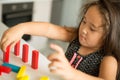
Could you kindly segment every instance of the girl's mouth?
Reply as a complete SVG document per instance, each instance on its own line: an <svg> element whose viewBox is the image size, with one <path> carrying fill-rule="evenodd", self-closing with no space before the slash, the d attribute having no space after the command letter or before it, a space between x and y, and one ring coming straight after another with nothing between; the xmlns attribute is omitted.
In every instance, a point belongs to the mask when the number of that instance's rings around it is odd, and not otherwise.
<svg viewBox="0 0 120 80"><path fill-rule="evenodd" d="M85 37L82 35L80 35L80 40L85 40Z"/></svg>

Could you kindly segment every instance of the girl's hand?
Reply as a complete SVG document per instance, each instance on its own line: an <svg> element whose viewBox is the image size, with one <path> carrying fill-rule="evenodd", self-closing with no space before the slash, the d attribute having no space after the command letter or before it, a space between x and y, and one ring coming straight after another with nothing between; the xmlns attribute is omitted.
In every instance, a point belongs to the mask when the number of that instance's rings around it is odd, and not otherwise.
<svg viewBox="0 0 120 80"><path fill-rule="evenodd" d="M54 44L51 44L50 47L56 51L56 52L48 56L48 59L52 62L49 64L50 72L51 72L59 75L63 77L61 78L64 78L66 80L73 80L71 78L73 77L74 71L75 69L71 67L71 66L65 56L64 52L62 48Z"/></svg>
<svg viewBox="0 0 120 80"><path fill-rule="evenodd" d="M17 25L13 27L8 29L3 33L0 43L0 48L1 48L4 53L5 51L7 46L10 45L12 47L20 40L24 33L24 29L22 28L23 26L22 27L19 23L19 25Z"/></svg>

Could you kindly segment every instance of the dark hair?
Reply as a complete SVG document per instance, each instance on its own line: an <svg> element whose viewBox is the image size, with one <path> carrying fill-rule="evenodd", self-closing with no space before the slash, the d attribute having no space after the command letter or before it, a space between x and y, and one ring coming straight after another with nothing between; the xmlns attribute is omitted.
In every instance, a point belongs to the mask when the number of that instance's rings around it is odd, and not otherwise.
<svg viewBox="0 0 120 80"><path fill-rule="evenodd" d="M118 63L118 68L116 78L116 80L120 80L120 15L118 7L108 0L98 0L100 1L95 1L91 3L89 3L86 5L85 6L84 10L84 14L86 13L88 9L92 6L97 6L99 10L102 15L103 20L103 24L105 27L105 33L106 31L105 36L103 43L104 41L104 43L102 47L103 51L105 54L106 55L111 55L115 57ZM81 23L81 21L79 24L80 27Z"/></svg>

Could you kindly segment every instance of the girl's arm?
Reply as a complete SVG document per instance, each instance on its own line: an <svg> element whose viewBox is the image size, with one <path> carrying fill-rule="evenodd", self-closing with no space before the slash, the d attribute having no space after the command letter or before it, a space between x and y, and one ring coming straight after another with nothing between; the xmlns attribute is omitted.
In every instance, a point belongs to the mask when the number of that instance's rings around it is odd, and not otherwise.
<svg viewBox="0 0 120 80"><path fill-rule="evenodd" d="M112 56L107 56L103 58L100 68L100 72L98 77L93 76L85 73L79 70L77 70L72 67L71 66L67 59L66 58L64 54L64 52L61 47L58 46L54 44L54 46L52 43L51 48L55 50L55 53L49 55L48 58L51 62L49 65L50 71L55 74L57 74L63 77L64 79L65 80L116 80L117 66L117 60ZM51 67L56 67L56 69L52 69Z"/></svg>
<svg viewBox="0 0 120 80"><path fill-rule="evenodd" d="M116 80L117 71L118 67L116 66L118 66L117 59L116 61L115 57L111 56L107 56L105 57L104 57L101 64L100 69L99 77L101 77L105 79L106 80Z"/></svg>
<svg viewBox="0 0 120 80"><path fill-rule="evenodd" d="M75 28L67 28L60 26L45 22L25 22L27 23L22 23L14 26L10 28L4 32L0 42L0 46L3 51L5 51L6 47L9 45L11 45L11 47L15 45L21 38L24 34L26 34L40 36L46 37L59 40L66 41L71 41L75 36L76 38L76 35L77 33Z"/></svg>
<svg viewBox="0 0 120 80"><path fill-rule="evenodd" d="M24 30L26 30L24 34L27 34L41 36L48 37L48 38L60 40L65 41L70 41L75 37L76 37L77 32L75 31L78 29L70 27L66 27L60 26L45 22L29 22L27 23L23 23L19 25L23 26L21 25L25 26L26 29Z"/></svg>
<svg viewBox="0 0 120 80"><path fill-rule="evenodd" d="M117 70L117 64L118 66L117 61L113 56L107 56L105 57L104 57L101 64L100 69L99 77L94 77L86 74L80 71L77 71L76 69L75 73L78 74L73 76L77 79L73 79L75 80L116 80Z"/></svg>

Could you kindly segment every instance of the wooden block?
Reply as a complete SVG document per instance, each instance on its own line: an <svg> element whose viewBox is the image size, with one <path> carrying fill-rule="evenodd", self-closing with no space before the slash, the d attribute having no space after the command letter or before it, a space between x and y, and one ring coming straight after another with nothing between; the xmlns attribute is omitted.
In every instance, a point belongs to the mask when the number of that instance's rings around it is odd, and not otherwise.
<svg viewBox="0 0 120 80"><path fill-rule="evenodd" d="M24 75L26 76L21 77L18 79L16 80L29 80L30 79L28 75Z"/></svg>
<svg viewBox="0 0 120 80"><path fill-rule="evenodd" d="M24 76L26 71L26 66L21 66L21 67L16 77L17 77L18 80L19 78Z"/></svg>
<svg viewBox="0 0 120 80"><path fill-rule="evenodd" d="M23 44L23 50L22 57L22 61L26 63L27 61L28 63L28 56L29 46L27 44Z"/></svg>
<svg viewBox="0 0 120 80"><path fill-rule="evenodd" d="M10 67L12 70L12 71L17 73L20 69L20 67L12 64L6 63L1 64L4 66Z"/></svg>
<svg viewBox="0 0 120 80"><path fill-rule="evenodd" d="M39 53L37 50L33 50L32 53L32 60L31 67L34 69L38 69L38 65Z"/></svg>
<svg viewBox="0 0 120 80"><path fill-rule="evenodd" d="M9 63L9 59L10 51L10 46L7 46L6 51L3 55L3 62Z"/></svg>
<svg viewBox="0 0 120 80"><path fill-rule="evenodd" d="M41 75L40 80L50 80L48 76L42 76Z"/></svg>
<svg viewBox="0 0 120 80"><path fill-rule="evenodd" d="M9 73L11 72L11 68L6 66L0 66L0 72Z"/></svg>
<svg viewBox="0 0 120 80"><path fill-rule="evenodd" d="M15 46L14 49L14 54L17 56L19 56L20 52L20 41L18 41Z"/></svg>
<svg viewBox="0 0 120 80"><path fill-rule="evenodd" d="M0 70L0 75L2 75L2 72Z"/></svg>

